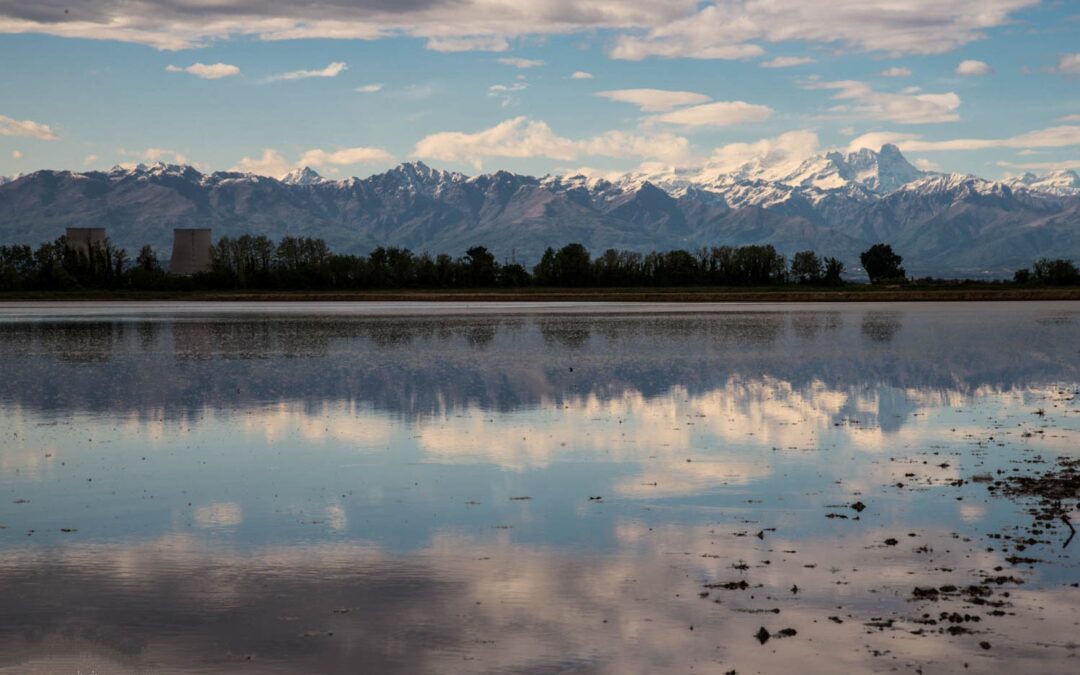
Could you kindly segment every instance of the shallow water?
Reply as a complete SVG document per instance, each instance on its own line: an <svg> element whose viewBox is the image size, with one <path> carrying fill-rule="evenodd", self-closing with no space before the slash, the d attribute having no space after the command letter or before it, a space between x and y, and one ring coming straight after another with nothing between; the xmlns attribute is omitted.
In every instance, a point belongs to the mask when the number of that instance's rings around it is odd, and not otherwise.
<svg viewBox="0 0 1080 675"><path fill-rule="evenodd" d="M997 496L971 477L1046 469L1058 457L1080 455L1080 305L1065 303L771 305L525 305L0 303L0 672L662 672L954 672L1078 672L1079 549L1062 526L1043 526L1019 554L1014 536L1031 531L1027 505ZM974 585L990 590L988 596L916 597L914 588Z"/></svg>

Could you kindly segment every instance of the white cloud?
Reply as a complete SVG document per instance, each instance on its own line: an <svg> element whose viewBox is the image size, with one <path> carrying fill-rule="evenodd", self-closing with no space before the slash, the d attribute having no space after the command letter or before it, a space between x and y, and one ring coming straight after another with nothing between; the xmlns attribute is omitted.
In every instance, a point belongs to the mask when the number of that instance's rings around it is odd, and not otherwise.
<svg viewBox="0 0 1080 675"><path fill-rule="evenodd" d="M496 36L472 37L434 37L427 39L426 48L433 51L442 52L462 52L471 51L504 52L510 48L505 38Z"/></svg>
<svg viewBox="0 0 1080 675"><path fill-rule="evenodd" d="M615 101L633 104L645 112L659 112L668 111L680 106L702 103L709 101L710 97L695 92L641 88L598 92L594 95Z"/></svg>
<svg viewBox="0 0 1080 675"><path fill-rule="evenodd" d="M908 68L895 66L886 69L880 72L879 75L885 77L910 77L913 72Z"/></svg>
<svg viewBox="0 0 1080 675"><path fill-rule="evenodd" d="M1070 53L1061 55L1057 65L1054 70L1059 73L1069 75L1080 75L1080 53Z"/></svg>
<svg viewBox="0 0 1080 675"><path fill-rule="evenodd" d="M764 53L758 42L804 41L886 53L941 53L985 36L986 30L1006 23L1017 10L1036 5L1039 0L868 0L856 3L827 0L718 0L710 5L692 0L575 0L532 0L524 2L469 0L409 2L362 2L335 0L304 4L280 0L217 0L213 2L184 0L83 0L72 5L70 15L41 10L41 3L7 1L0 12L0 33L42 33L73 38L121 40L168 50L188 49L237 36L273 40L325 38L371 40L404 35L427 40L429 49L504 51L507 38L612 30L618 34L612 54L620 58L643 58L649 56L687 56L697 58L750 58Z"/></svg>
<svg viewBox="0 0 1080 675"><path fill-rule="evenodd" d="M738 101L719 101L680 109L648 118L647 123L661 123L689 127L719 127L751 122L759 122L769 118L773 111L767 106Z"/></svg>
<svg viewBox="0 0 1080 675"><path fill-rule="evenodd" d="M13 150L11 154L12 158L18 160L18 159L22 159L24 157L24 153L20 150L16 149L17 150Z"/></svg>
<svg viewBox="0 0 1080 675"><path fill-rule="evenodd" d="M230 170L269 176L278 177L283 176L291 170L292 166L279 152L271 148L265 148L262 156L257 158L244 157Z"/></svg>
<svg viewBox="0 0 1080 675"><path fill-rule="evenodd" d="M519 81L508 85L497 84L493 85L488 88L488 96L497 98L501 100L501 105L505 107L509 105L515 100L511 94L522 91L528 88L528 85L524 82Z"/></svg>
<svg viewBox="0 0 1080 675"><path fill-rule="evenodd" d="M732 143L715 148L705 165L704 171L709 172L728 173L751 162L756 161L769 166L786 165L790 166L818 152L820 145L819 137L815 132L807 130L796 130L774 137L747 143Z"/></svg>
<svg viewBox="0 0 1080 675"><path fill-rule="evenodd" d="M349 165L363 163L389 162L394 159L393 155L381 148L367 147L356 147L341 149L330 152L320 149L311 149L303 153L296 166L302 166L321 167L329 165Z"/></svg>
<svg viewBox="0 0 1080 675"><path fill-rule="evenodd" d="M260 157L244 157L230 170L280 178L293 169L308 166L317 168L368 163L390 162L394 159L393 155L381 148L367 147L355 147L328 151L316 148L305 151L296 162L291 162L277 150L272 148L265 148Z"/></svg>
<svg viewBox="0 0 1080 675"><path fill-rule="evenodd" d="M941 165L925 158L918 158L913 160L912 159L912 164L922 171L939 172L942 170Z"/></svg>
<svg viewBox="0 0 1080 675"><path fill-rule="evenodd" d="M178 164L187 164L187 157L182 153L169 149L154 147L139 151L132 151L121 148L117 151L124 156L137 158L145 162L153 163L164 162Z"/></svg>
<svg viewBox="0 0 1080 675"><path fill-rule="evenodd" d="M361 93L375 93L381 91L383 88L383 84L379 83L373 83L371 84L363 85L354 89L354 91Z"/></svg>
<svg viewBox="0 0 1080 675"><path fill-rule="evenodd" d="M781 56L760 63L759 66L765 68L784 68L813 63L815 59L808 57Z"/></svg>
<svg viewBox="0 0 1080 675"><path fill-rule="evenodd" d="M171 65L166 66L166 71L175 73L184 72L191 74L203 79L218 79L240 75L240 70L237 66L218 62L220 63L210 64L196 63L190 66L182 67Z"/></svg>
<svg viewBox="0 0 1080 675"><path fill-rule="evenodd" d="M689 140L669 133L642 135L613 131L586 139L576 140L556 135L546 123L522 116L507 120L487 129L475 133L457 132L440 132L421 139L415 146L414 155L424 159L467 163L479 170L487 158L527 158L542 157L571 162L582 156L631 157L653 158L671 162L683 161L689 153Z"/></svg>
<svg viewBox="0 0 1080 675"><path fill-rule="evenodd" d="M1080 114L1071 114L1058 118L1058 121L1063 122L1080 122Z"/></svg>
<svg viewBox="0 0 1080 675"><path fill-rule="evenodd" d="M41 140L56 140L59 138L48 125L39 123L29 120L17 120L0 114L0 136L9 136L35 138Z"/></svg>
<svg viewBox="0 0 1080 675"><path fill-rule="evenodd" d="M521 69L525 69L543 66L545 61L541 60L529 59L513 57L503 57L497 59L498 62L503 64L512 66Z"/></svg>
<svg viewBox="0 0 1080 675"><path fill-rule="evenodd" d="M489 94L502 94L519 91L527 89L528 85L522 82L517 82L509 85L493 85L488 88Z"/></svg>
<svg viewBox="0 0 1080 675"><path fill-rule="evenodd" d="M576 80L584 80L593 79L594 76L590 73L585 71L576 71L571 75L571 79Z"/></svg>
<svg viewBox="0 0 1080 675"><path fill-rule="evenodd" d="M96 154L89 154L84 158L83 162L84 166L89 166L97 162L99 158Z"/></svg>
<svg viewBox="0 0 1080 675"><path fill-rule="evenodd" d="M969 0L865 0L855 3L826 0L744 0L705 5L697 12L651 28L644 36L623 35L617 39L611 53L612 58L636 60L651 56L726 59L749 58L763 53L757 42L779 42L800 41L833 44L859 51L895 54L933 54L947 52L959 46L985 37L985 30L1009 22L1011 12L1038 4L1039 0L984 0L974 3Z"/></svg>
<svg viewBox="0 0 1080 675"><path fill-rule="evenodd" d="M855 149L862 147L876 148L885 143L894 143L904 151L923 152L946 151L963 151L1002 148L1022 149L1031 148L1068 147L1080 145L1080 126L1064 125L1030 132L1001 139L980 139L966 138L938 141L924 141L920 135L914 134L890 132L876 132L865 134L853 140L849 147Z"/></svg>
<svg viewBox="0 0 1080 675"><path fill-rule="evenodd" d="M299 70L278 74L267 78L267 81L286 81L313 78L331 78L335 77L348 68L347 64L343 62L333 62L324 68L317 70Z"/></svg>
<svg viewBox="0 0 1080 675"><path fill-rule="evenodd" d="M907 93L893 93L876 91L869 85L861 81L846 80L832 82L810 81L803 84L804 88L836 90L833 99L841 101L852 101L853 105L840 105L833 108L832 112L855 115L904 124L924 124L956 121L960 119L956 111L960 105L960 97L952 92L937 94Z"/></svg>
<svg viewBox="0 0 1080 675"><path fill-rule="evenodd" d="M983 76L991 73L992 69L988 64L982 61L969 59L961 61L954 70L955 74L965 76Z"/></svg>

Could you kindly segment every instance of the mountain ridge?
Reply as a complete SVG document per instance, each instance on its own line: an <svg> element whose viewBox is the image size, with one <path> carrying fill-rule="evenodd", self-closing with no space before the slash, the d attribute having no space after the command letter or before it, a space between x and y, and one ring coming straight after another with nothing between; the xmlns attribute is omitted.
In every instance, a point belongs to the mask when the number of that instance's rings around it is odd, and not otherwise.
<svg viewBox="0 0 1080 675"><path fill-rule="evenodd" d="M173 227L212 227L216 236L250 234L314 236L324 238L335 250L364 253L378 246L403 246L419 251L458 253L480 243L503 257L534 263L545 248L579 240L596 253L610 247L645 251L718 245L772 244L787 255L808 248L839 257L856 268L858 252L879 241L889 242L903 255L910 273L1002 276L1042 255L1080 258L1080 181L1072 171L993 182L972 176L921 171L909 163L896 146L887 145L876 151L831 152L797 161L747 163L727 172L707 168L689 172L633 173L612 179L580 174L534 177L504 171L468 176L413 161L365 178L327 179L309 167L298 168L280 179L232 171L203 173L191 166L161 163L83 172L42 170L0 183L0 241L35 245L55 238L68 226L104 226L115 244L133 250L148 242L167 258Z"/></svg>

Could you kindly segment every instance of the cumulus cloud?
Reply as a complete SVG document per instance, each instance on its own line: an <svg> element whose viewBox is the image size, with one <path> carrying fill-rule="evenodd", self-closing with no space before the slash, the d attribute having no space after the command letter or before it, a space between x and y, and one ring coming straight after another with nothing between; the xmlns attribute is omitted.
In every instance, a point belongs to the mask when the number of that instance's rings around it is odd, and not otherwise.
<svg viewBox="0 0 1080 675"><path fill-rule="evenodd" d="M1054 70L1059 73L1069 75L1080 75L1080 53L1063 54L1059 58L1058 63Z"/></svg>
<svg viewBox="0 0 1080 675"><path fill-rule="evenodd" d="M966 138L937 141L928 141L916 134L889 132L874 132L862 135L851 142L849 147L854 150L863 147L876 148L885 143L893 143L905 151L922 152L979 150L997 148L1025 149L1031 148L1068 147L1080 145L1080 126L1064 125L1029 132L1011 137L996 139L986 139Z"/></svg>
<svg viewBox="0 0 1080 675"><path fill-rule="evenodd" d="M177 164L187 164L187 158L184 154L170 149L155 147L151 147L144 150L133 151L120 148L118 152L122 155L128 157L136 158L142 161L151 163L166 162Z"/></svg>
<svg viewBox="0 0 1080 675"><path fill-rule="evenodd" d="M17 150L13 150L11 154L12 158L17 160L22 158L24 157L24 153L20 150L16 149Z"/></svg>
<svg viewBox="0 0 1080 675"><path fill-rule="evenodd" d="M808 130L797 130L782 134L776 137L763 139L753 142L732 143L715 148L706 163L705 170L721 173L728 173L751 162L758 161L761 165L772 166L789 166L818 152L820 147L819 137L815 132Z"/></svg>
<svg viewBox="0 0 1080 675"><path fill-rule="evenodd" d="M520 116L475 133L457 132L439 132L421 139L415 146L414 155L425 159L468 163L478 170L482 168L484 160L495 158L528 158L541 157L571 162L582 156L627 157L652 158L675 162L680 161L689 153L689 140L668 133L643 135L614 131L585 139L575 140L557 135L546 123Z"/></svg>
<svg viewBox="0 0 1080 675"><path fill-rule="evenodd" d="M594 76L590 73L585 71L576 71L571 75L571 79L576 80L584 80L593 79Z"/></svg>
<svg viewBox="0 0 1080 675"><path fill-rule="evenodd" d="M765 68L784 68L797 66L812 63L816 60L810 57L780 56L760 63L759 66Z"/></svg>
<svg viewBox="0 0 1080 675"><path fill-rule="evenodd" d="M545 61L541 60L529 59L513 57L503 57L496 60L505 65L509 65L521 69L525 69L543 66Z"/></svg>
<svg viewBox="0 0 1080 675"><path fill-rule="evenodd" d="M794 40L832 44L859 51L898 54L929 54L944 53L964 44L983 38L987 29L1006 23L1014 11L1038 4L1039 0L985 0L975 3L965 0L911 0L901 3L890 0L862 0L856 5L828 0L744 0L740 2L716 2L702 6L699 11L662 25L652 27L644 36L623 34L610 52L613 58L636 60L652 56L724 59L748 58L761 54L763 50L753 42L785 42Z"/></svg>
<svg viewBox="0 0 1080 675"><path fill-rule="evenodd" d="M393 155L381 148L367 147L355 147L336 150L330 152L320 149L311 149L303 153L296 166L302 166L321 167L331 165L350 165L364 163L371 163L388 162L394 159Z"/></svg>
<svg viewBox="0 0 1080 675"><path fill-rule="evenodd" d="M361 93L375 93L381 91L383 88L383 84L379 83L373 83L371 84L363 85L354 89L354 91Z"/></svg>
<svg viewBox="0 0 1080 675"><path fill-rule="evenodd" d="M668 111L680 106L703 103L709 101L710 97L699 93L684 91L678 91L642 88L598 92L594 95L615 101L633 104L645 112L659 112Z"/></svg>
<svg viewBox="0 0 1080 675"><path fill-rule="evenodd" d="M29 120L17 120L0 114L0 136L9 136L33 138L41 140L56 140L59 138L48 125L39 123Z"/></svg>
<svg viewBox="0 0 1080 675"><path fill-rule="evenodd" d="M283 176L291 170L292 166L277 150L267 147L259 158L244 157L230 170L269 176L278 177Z"/></svg>
<svg viewBox="0 0 1080 675"><path fill-rule="evenodd" d="M852 102L834 107L831 112L850 114L903 124L924 124L956 121L960 119L956 111L960 105L960 97L952 92L938 94L916 93L917 89L900 93L880 92L863 82L851 80L839 81L810 81L803 84L804 88L834 90L833 100Z"/></svg>
<svg viewBox="0 0 1080 675"><path fill-rule="evenodd" d="M969 59L961 61L955 68L955 74L963 76L983 76L991 73L992 69L988 64L982 61Z"/></svg>
<svg viewBox="0 0 1080 675"><path fill-rule="evenodd" d="M166 71L176 73L183 72L191 74L203 79L210 79L210 80L236 76L240 74L240 70L237 66L218 62L220 63L210 64L196 63L186 67L181 67L169 64L165 67Z"/></svg>
<svg viewBox="0 0 1080 675"><path fill-rule="evenodd" d="M371 163L388 162L394 159L393 155L381 148L367 147L355 147L328 151L316 148L305 151L296 162L291 162L276 149L266 148L259 157L244 157L230 170L261 175L279 177L283 176L293 169L308 166L316 168Z"/></svg>
<svg viewBox="0 0 1080 675"><path fill-rule="evenodd" d="M750 122L759 122L768 119L772 114L772 109L767 106L738 101L720 101L683 108L648 118L647 123L659 123L690 127L721 127Z"/></svg>
<svg viewBox="0 0 1080 675"><path fill-rule="evenodd" d="M904 67L898 67L894 66L886 69L880 72L879 75L885 77L909 77L912 75L912 71L908 68Z"/></svg>
<svg viewBox="0 0 1080 675"><path fill-rule="evenodd" d="M268 81L287 81L312 78L332 78L337 76L348 68L347 64L343 62L332 62L323 69L311 70L300 70L283 73L268 77Z"/></svg>
<svg viewBox="0 0 1080 675"><path fill-rule="evenodd" d="M84 158L83 162L84 166L90 166L96 162L97 162L99 158L96 154L89 154Z"/></svg>

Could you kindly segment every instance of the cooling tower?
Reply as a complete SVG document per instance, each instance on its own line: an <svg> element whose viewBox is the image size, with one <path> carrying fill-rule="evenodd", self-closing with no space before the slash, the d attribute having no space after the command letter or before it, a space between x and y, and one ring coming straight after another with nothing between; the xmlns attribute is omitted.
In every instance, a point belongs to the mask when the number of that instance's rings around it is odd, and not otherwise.
<svg viewBox="0 0 1080 675"><path fill-rule="evenodd" d="M69 248L87 255L92 247L98 246L105 247L106 232L105 228L66 228L66 244Z"/></svg>
<svg viewBox="0 0 1080 675"><path fill-rule="evenodd" d="M174 239L169 268L170 274L187 275L211 271L211 228L176 228L174 232Z"/></svg>

